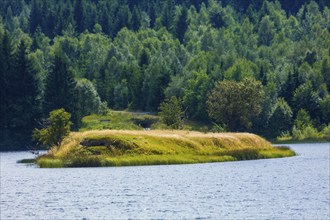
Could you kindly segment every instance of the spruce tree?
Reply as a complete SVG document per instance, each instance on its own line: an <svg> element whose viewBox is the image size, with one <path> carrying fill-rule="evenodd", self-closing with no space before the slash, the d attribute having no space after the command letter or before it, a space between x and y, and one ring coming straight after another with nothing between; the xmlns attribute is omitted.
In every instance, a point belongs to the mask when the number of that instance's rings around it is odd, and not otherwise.
<svg viewBox="0 0 330 220"><path fill-rule="evenodd" d="M28 137L30 137L32 130L36 127L39 120L41 116L40 103L40 97L39 82L37 76L37 72L35 68L34 60L28 58L28 49L26 44L23 40L19 43L17 51L15 55L14 64L14 68L10 77L8 77L10 103L9 110L11 117L10 128L19 133Z"/></svg>
<svg viewBox="0 0 330 220"><path fill-rule="evenodd" d="M53 61L53 65L47 77L46 81L44 99L44 115L48 115L48 113L56 109L64 108L67 111L71 113L74 119L75 102L74 91L75 91L76 83L73 74L70 70L66 59L61 53L57 53Z"/></svg>
<svg viewBox="0 0 330 220"><path fill-rule="evenodd" d="M33 34L36 30L38 26L41 26L41 22L42 16L40 9L40 5L38 0L33 0L31 4L30 20L29 24L30 26L30 33Z"/></svg>
<svg viewBox="0 0 330 220"><path fill-rule="evenodd" d="M181 11L181 12L178 17L177 20L175 31L176 36L179 40L182 44L183 43L184 37L186 32L188 28L188 19L187 8L184 6Z"/></svg>
<svg viewBox="0 0 330 220"><path fill-rule="evenodd" d="M78 33L82 33L84 30L84 12L83 3L85 3L81 0L75 0L74 9L74 17L76 24L76 29Z"/></svg>
<svg viewBox="0 0 330 220"><path fill-rule="evenodd" d="M11 99L8 93L9 88L9 84L8 79L11 74L11 72L13 68L13 53L14 51L12 41L10 34L6 31L1 31L0 29L0 86L0 98L1 102L0 113L0 128L1 132L0 133L3 134L3 129L8 129L10 120L9 113L9 107L10 103L9 103Z"/></svg>

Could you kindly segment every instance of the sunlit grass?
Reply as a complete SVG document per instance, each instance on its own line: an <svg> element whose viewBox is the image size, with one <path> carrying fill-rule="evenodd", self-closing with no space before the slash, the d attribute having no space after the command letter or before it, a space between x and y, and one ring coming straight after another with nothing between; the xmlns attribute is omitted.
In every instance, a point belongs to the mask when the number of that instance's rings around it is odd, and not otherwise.
<svg viewBox="0 0 330 220"><path fill-rule="evenodd" d="M259 153L262 157L263 158L276 158L289 157L294 156L297 154L293 151L289 149L291 148L285 147L274 147L273 149L265 150L260 151Z"/></svg>
<svg viewBox="0 0 330 220"><path fill-rule="evenodd" d="M235 158L228 156L213 156L193 155L141 155L137 156L128 156L112 158L106 158L103 162L103 166L131 166L154 165L159 165L180 164L188 164L201 163L218 162L235 161Z"/></svg>
<svg viewBox="0 0 330 220"><path fill-rule="evenodd" d="M65 167L65 165L63 161L59 159L43 158L41 158L37 160L37 164L38 164L40 168L58 168Z"/></svg>
<svg viewBox="0 0 330 220"><path fill-rule="evenodd" d="M42 156L37 159L37 163L41 167L86 167L119 166L154 165L169 164L183 164L232 161L294 156L294 152L287 148L275 148L266 140L256 135L247 133L204 133L188 131L168 130L154 130L150 131L136 130L106 130L94 131L74 132L63 141L63 146L52 148L47 154Z"/></svg>

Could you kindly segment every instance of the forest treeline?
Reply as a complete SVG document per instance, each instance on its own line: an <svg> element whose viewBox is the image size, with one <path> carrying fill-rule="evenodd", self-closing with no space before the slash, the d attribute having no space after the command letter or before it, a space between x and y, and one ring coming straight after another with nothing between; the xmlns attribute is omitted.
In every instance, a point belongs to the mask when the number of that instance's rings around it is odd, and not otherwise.
<svg viewBox="0 0 330 220"><path fill-rule="evenodd" d="M30 0L3 0L0 9L2 20L0 20L0 70L1 110L0 115L1 149L16 149L12 146L25 147L29 142L33 128L41 127L51 110L62 108L71 113L75 129L79 128L83 116L94 113L101 113L107 108L158 112L160 104L165 100L175 96L181 101L187 117L200 121L213 122L227 130L255 132L264 136L272 138L284 133L309 127L321 130L330 123L330 13L328 1L289 1L233 0L229 1L203 0L188 1L182 0L131 1L113 0L57 0L52 1ZM220 97L215 102L230 98L231 92L251 84L263 92L258 103L259 107L253 116L246 117L238 114L249 114L239 110L235 118L241 119L233 126L210 108L214 99L209 96ZM236 108L246 109L252 106L239 106L244 98L236 102ZM251 91L244 89L251 94L258 94Z"/></svg>

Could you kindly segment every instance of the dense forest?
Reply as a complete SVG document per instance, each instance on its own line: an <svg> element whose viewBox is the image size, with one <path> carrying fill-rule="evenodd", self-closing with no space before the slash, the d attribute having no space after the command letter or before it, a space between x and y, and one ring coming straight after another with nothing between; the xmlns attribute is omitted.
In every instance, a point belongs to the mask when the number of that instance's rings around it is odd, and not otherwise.
<svg viewBox="0 0 330 220"><path fill-rule="evenodd" d="M0 0L0 91L1 101L0 124L0 144L2 150L12 150L23 149L30 143L32 130L43 125L51 110L62 108L71 113L75 129L79 129L82 117L94 113L100 113L107 108L120 110L145 111L157 113L164 100L175 97L181 102L186 115L190 119L211 123L228 131L245 131L254 132L269 138L273 138L282 134L302 130L307 127L320 131L330 124L330 1L286 0L274 1L252 0L153 0ZM232 117L225 117L218 112L228 112ZM251 101L246 105L241 104L246 100Z"/></svg>

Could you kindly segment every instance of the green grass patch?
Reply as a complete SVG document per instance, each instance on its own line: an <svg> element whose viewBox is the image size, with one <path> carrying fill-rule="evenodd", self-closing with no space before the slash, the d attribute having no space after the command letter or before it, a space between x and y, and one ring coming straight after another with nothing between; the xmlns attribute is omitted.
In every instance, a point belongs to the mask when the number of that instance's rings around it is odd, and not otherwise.
<svg viewBox="0 0 330 220"><path fill-rule="evenodd" d="M37 160L37 166L38 164L40 168L58 168L67 167L67 166L63 161L59 159L45 158L41 158Z"/></svg>
<svg viewBox="0 0 330 220"><path fill-rule="evenodd" d="M132 112L120 111L109 111L107 115L97 115L95 114L87 116L82 119L82 125L79 131L98 130L108 130L106 129L113 130L142 130L146 128L154 127L155 124L159 123L159 119L157 116L153 115Z"/></svg>
<svg viewBox="0 0 330 220"><path fill-rule="evenodd" d="M264 159L271 158L276 158L291 157L296 155L296 153L289 148L287 147L274 147L273 149L265 150L259 152L261 158L266 158Z"/></svg>
<svg viewBox="0 0 330 220"><path fill-rule="evenodd" d="M113 158L106 158L103 163L104 166L131 166L154 165L160 165L181 164L186 164L203 163L218 162L235 161L234 157L228 156L212 156L192 155L141 155L137 156L128 156Z"/></svg>

